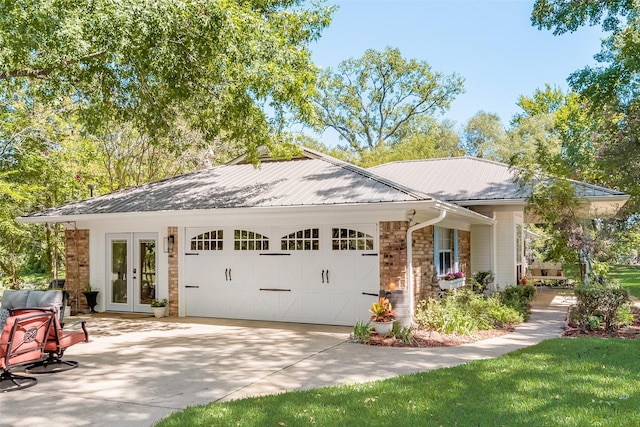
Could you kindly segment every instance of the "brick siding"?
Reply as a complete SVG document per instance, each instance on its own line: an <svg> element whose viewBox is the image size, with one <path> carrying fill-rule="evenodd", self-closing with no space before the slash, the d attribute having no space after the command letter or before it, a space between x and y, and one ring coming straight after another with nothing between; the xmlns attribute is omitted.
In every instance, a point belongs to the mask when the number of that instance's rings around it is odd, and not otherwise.
<svg viewBox="0 0 640 427"><path fill-rule="evenodd" d="M169 312L169 316L178 316L179 297L178 294L178 275L179 271L178 258L178 227L168 227L167 231L168 236L173 235L174 239L173 251L168 254L168 278Z"/></svg>
<svg viewBox="0 0 640 427"><path fill-rule="evenodd" d="M80 230L72 229L67 229L65 232L65 248L66 270L66 277L65 288L69 295L69 304L74 315L80 312L89 312L89 308L84 297L80 298L85 285L90 283L89 243L89 230L84 229Z"/></svg>

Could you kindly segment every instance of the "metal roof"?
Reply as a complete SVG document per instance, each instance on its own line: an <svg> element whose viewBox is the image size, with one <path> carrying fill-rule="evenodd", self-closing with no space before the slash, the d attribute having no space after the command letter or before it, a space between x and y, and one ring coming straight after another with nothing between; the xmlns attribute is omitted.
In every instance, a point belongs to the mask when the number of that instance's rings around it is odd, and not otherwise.
<svg viewBox="0 0 640 427"><path fill-rule="evenodd" d="M530 191L526 189L522 190L514 181L514 173L507 164L471 157L448 158L405 161L400 161L376 166L368 169L378 174L396 182L426 193L437 199L457 203L469 204L475 201L508 200L523 200L529 196ZM626 195L621 192L577 181L572 181L577 197L594 198L604 197L627 199Z"/></svg>
<svg viewBox="0 0 640 427"><path fill-rule="evenodd" d="M430 196L390 181L372 172L306 149L303 156L290 160L262 162L258 168L251 164L238 163L220 166L147 184L55 208L29 214L24 218L37 218L114 213L176 211L251 207L289 207L293 206L377 203L433 200Z"/></svg>

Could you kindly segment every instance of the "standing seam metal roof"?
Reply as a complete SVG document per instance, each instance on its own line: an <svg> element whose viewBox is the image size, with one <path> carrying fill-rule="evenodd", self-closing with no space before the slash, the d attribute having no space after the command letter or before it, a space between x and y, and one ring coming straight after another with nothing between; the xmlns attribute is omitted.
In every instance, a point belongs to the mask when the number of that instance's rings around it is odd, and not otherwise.
<svg viewBox="0 0 640 427"><path fill-rule="evenodd" d="M523 190L514 181L514 173L507 164L471 157L448 158L406 161L395 162L372 167L370 170L389 179L427 193L437 199L452 202L466 202L492 200L525 199L530 195L529 190ZM598 186L576 181L572 181L577 197L599 197L624 196L624 193Z"/></svg>
<svg viewBox="0 0 640 427"><path fill-rule="evenodd" d="M311 205L326 205L433 200L430 196L393 182L370 171L305 149L305 157L293 160L264 162L257 168L250 164L241 163L221 166L155 182L27 215L32 218L39 217L97 214L134 212L175 211L251 207L279 207Z"/></svg>

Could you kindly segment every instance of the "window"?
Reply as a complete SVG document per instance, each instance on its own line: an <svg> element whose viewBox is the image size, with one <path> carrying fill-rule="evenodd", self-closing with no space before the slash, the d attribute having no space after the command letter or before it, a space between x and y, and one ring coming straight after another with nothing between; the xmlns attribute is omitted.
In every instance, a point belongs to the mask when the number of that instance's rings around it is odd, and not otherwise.
<svg viewBox="0 0 640 427"><path fill-rule="evenodd" d="M223 230L215 230L206 232L196 236L191 239L190 243L191 250L198 251L217 251L223 250Z"/></svg>
<svg viewBox="0 0 640 427"><path fill-rule="evenodd" d="M439 252L439 271L442 275L453 272L453 259L454 253L453 231L452 229L440 228L439 233L439 246L438 244Z"/></svg>
<svg viewBox="0 0 640 427"><path fill-rule="evenodd" d="M357 251L374 250L374 241L373 236L356 230L345 228L332 228L332 250L340 250Z"/></svg>
<svg viewBox="0 0 640 427"><path fill-rule="evenodd" d="M252 231L244 230L239 230L235 229L234 232L234 250L252 251L257 250L269 250L269 238L258 233Z"/></svg>
<svg viewBox="0 0 640 427"><path fill-rule="evenodd" d="M312 228L310 229L300 230L285 236L281 240L281 250L295 250L306 251L319 250L319 228Z"/></svg>

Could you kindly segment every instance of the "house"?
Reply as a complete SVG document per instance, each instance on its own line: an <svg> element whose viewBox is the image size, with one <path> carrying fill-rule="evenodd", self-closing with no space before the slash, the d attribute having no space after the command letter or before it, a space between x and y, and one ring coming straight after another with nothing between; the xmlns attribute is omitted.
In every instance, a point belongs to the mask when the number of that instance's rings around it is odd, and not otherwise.
<svg viewBox="0 0 640 427"><path fill-rule="evenodd" d="M438 293L438 277L445 272L494 270L499 285L515 284L522 250L523 197L515 194L504 165L468 158L394 163L366 170L305 148L300 155L290 160L273 159L263 151L259 169L241 157L225 165L26 215L18 220L23 222L64 224L66 231L66 281L72 300L87 282L100 292L98 311L151 312L149 304L152 298L168 298L170 315L229 318L344 325L369 318L368 310L381 292L393 288L405 299L403 317L410 320L416 300ZM580 183L580 188L594 192L584 197L624 203L626 195Z"/></svg>

